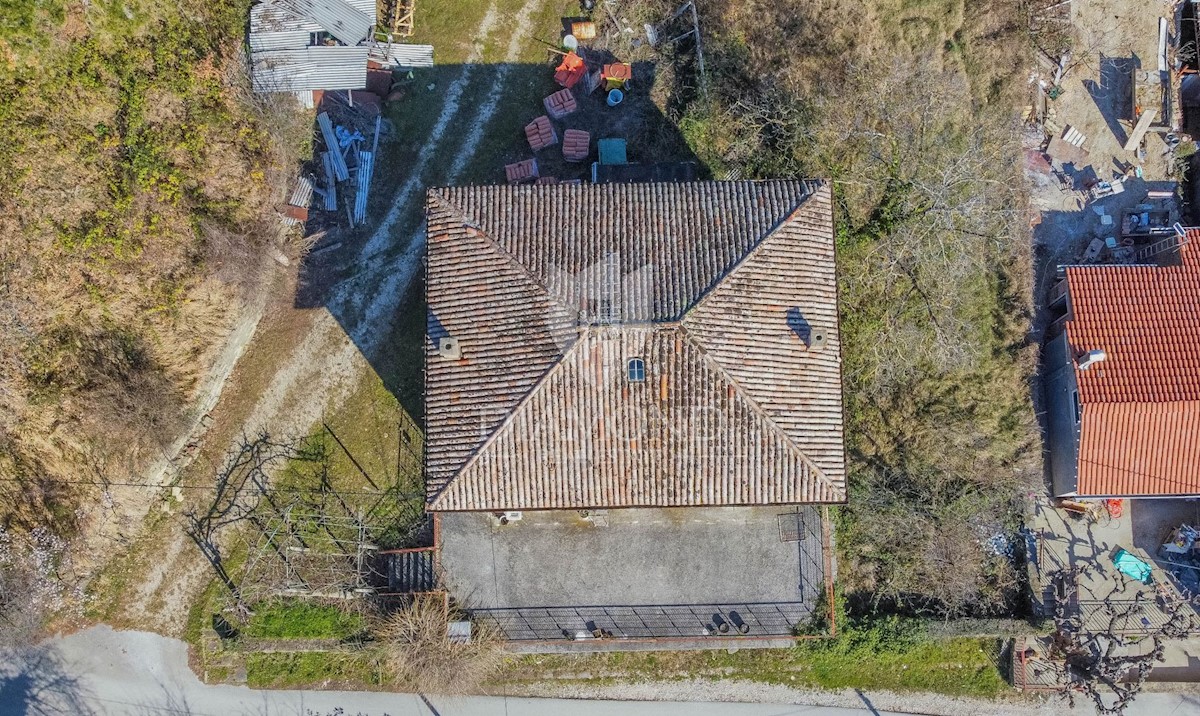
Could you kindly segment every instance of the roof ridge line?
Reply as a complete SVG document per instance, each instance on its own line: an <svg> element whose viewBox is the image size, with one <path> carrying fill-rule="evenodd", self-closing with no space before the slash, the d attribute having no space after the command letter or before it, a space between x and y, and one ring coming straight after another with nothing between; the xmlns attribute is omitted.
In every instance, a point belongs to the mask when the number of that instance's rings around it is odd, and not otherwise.
<svg viewBox="0 0 1200 716"><path fill-rule="evenodd" d="M691 336L685 326L681 325L677 329L686 342L695 349L706 363L712 367L733 390L751 409L753 413L757 416L794 451L828 490L835 494L839 492L828 476L800 447L791 436L787 434L745 390L738 381L705 350L702 342Z"/></svg>
<svg viewBox="0 0 1200 716"><path fill-rule="evenodd" d="M536 277L528 267L515 256L504 248L497 240L484 230L479 219L442 194L443 190L447 187L437 189L430 190L430 194L449 209L458 213L464 220L464 226L474 231L512 264L516 266L521 275L531 284L544 294L550 304L569 315L573 315L572 310L558 299L541 280ZM452 189L457 187L448 187Z"/></svg>
<svg viewBox="0 0 1200 716"><path fill-rule="evenodd" d="M701 309L717 291L723 285L754 258L767 243L794 220L800 212L806 209L811 200L820 190L828 188L828 184L823 181L815 180L801 180L806 192L799 204L783 219L774 227L763 236L709 287L697 298L681 312L679 319L680 325L688 318L690 314Z"/></svg>
<svg viewBox="0 0 1200 716"><path fill-rule="evenodd" d="M562 370L568 359L577 349L581 342L577 332L570 346L563 353L530 388L483 442L479 443L467 459L446 482L431 501L427 502L429 509L436 510L438 503L450 487L456 482L478 461L481 456L515 420L516 416L521 413L546 384L554 374Z"/></svg>

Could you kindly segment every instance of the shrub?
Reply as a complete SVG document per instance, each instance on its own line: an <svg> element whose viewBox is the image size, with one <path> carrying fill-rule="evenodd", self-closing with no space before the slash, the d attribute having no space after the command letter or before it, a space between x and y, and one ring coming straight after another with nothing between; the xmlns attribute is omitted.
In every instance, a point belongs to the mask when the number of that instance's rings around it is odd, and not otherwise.
<svg viewBox="0 0 1200 716"><path fill-rule="evenodd" d="M504 662L499 635L487 624L473 623L470 642L466 643L451 643L447 637L449 623L463 616L447 610L443 597L439 595L417 595L408 606L387 617L376 631L377 638L383 645L387 667L395 681L403 688L422 693L461 694L473 692L499 671Z"/></svg>

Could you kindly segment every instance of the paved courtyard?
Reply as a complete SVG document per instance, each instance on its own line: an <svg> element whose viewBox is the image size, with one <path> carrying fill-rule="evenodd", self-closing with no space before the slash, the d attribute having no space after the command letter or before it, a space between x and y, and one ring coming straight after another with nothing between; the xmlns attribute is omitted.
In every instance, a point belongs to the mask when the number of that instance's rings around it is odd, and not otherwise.
<svg viewBox="0 0 1200 716"><path fill-rule="evenodd" d="M1041 612L1048 616L1053 610L1051 579L1056 571L1070 567L1078 567L1084 570L1079 577L1079 593L1071 606L1088 630L1105 631L1112 625L1116 631L1130 636L1132 645L1138 635L1150 632L1166 621L1154 588L1143 585L1117 572L1110 557L1117 548L1122 548L1151 564L1157 582L1178 588L1165 566L1156 556L1158 548L1171 529L1180 524L1200 524L1200 501L1165 499L1124 500L1123 517L1092 522L1053 507L1046 498L1038 498L1029 524L1037 544L1037 557L1032 573L1034 598ZM1200 677L1200 637L1168 641L1163 663L1155 667L1150 680L1194 680ZM1115 619L1103 603L1108 598L1118 611L1129 610L1129 616ZM1139 608L1129 609L1138 595L1142 601Z"/></svg>
<svg viewBox="0 0 1200 716"><path fill-rule="evenodd" d="M446 513L441 516L441 569L452 596L475 613L493 617L511 640L549 640L590 636L596 628L615 638L703 638L726 621L730 634L742 631L748 636L790 635L793 626L808 619L826 589L825 538L820 508L804 507L716 508L634 509L607 511L588 521L578 511L526 512L521 520L502 526L488 513Z"/></svg>

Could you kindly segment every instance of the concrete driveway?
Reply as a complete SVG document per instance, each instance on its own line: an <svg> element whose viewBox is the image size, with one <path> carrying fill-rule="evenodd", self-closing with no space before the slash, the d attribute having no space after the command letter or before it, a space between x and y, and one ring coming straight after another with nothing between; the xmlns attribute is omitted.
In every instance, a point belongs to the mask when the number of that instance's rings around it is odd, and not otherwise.
<svg viewBox="0 0 1200 716"><path fill-rule="evenodd" d="M578 511L526 512L520 521L501 526L489 513L448 513L441 516L441 567L452 594L475 613L487 612L499 618L510 639L562 639L565 633L603 628L617 637L704 637L706 627L717 626L723 618L747 623L751 637L791 634L792 626L808 617L827 587L821 511L812 507L751 508L614 509L588 521Z"/></svg>

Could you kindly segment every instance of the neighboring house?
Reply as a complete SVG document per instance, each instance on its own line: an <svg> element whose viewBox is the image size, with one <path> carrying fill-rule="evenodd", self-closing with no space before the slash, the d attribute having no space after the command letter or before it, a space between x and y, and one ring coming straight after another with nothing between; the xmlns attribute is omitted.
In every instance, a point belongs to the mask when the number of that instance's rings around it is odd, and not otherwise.
<svg viewBox="0 0 1200 716"><path fill-rule="evenodd" d="M429 510L437 511L509 511L698 506L739 506L845 502L846 496L840 345L830 187L817 181L736 182L664 184L485 186L434 189L428 192L426 403L426 471Z"/></svg>
<svg viewBox="0 0 1200 716"><path fill-rule="evenodd" d="M1200 495L1200 329L1200 230L1192 229L1183 237L1167 242L1182 244L1169 265L1070 266L1051 294L1051 308L1061 314L1049 330L1044 350L1044 365L1048 439L1054 495L1094 497L1171 497ZM1149 259L1154 247L1142 255Z"/></svg>

